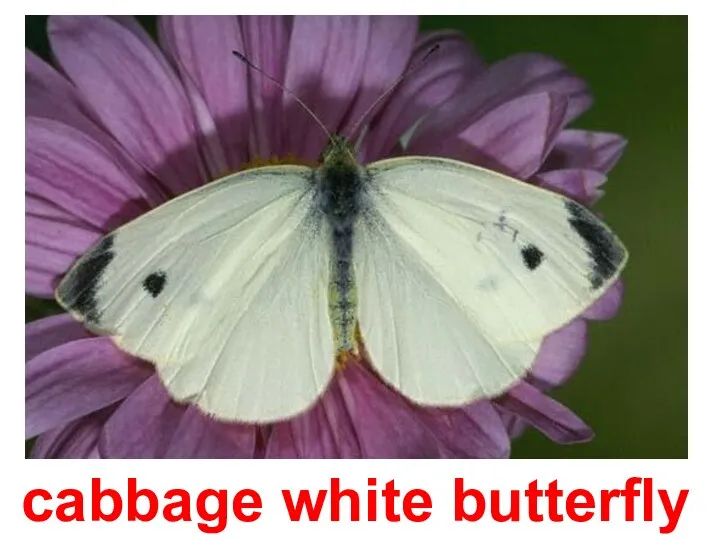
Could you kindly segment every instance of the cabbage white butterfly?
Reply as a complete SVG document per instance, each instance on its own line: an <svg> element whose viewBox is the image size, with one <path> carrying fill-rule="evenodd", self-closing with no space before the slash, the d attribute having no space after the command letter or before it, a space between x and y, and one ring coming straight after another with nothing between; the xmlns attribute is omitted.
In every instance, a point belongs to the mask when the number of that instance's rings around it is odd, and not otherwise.
<svg viewBox="0 0 720 540"><path fill-rule="evenodd" d="M503 393L529 371L543 338L580 314L616 280L629 255L610 229L590 211L568 198L482 168L450 159L417 156L394 158L359 166L348 138L332 135L319 168L285 165L261 167L233 174L175 198L107 235L75 263L55 291L58 302L94 332L111 336L122 350L153 363L171 398L196 405L207 414L228 421L271 422L296 415L311 406L328 385L336 366L363 346L379 376L407 398L424 405L457 406Z"/></svg>

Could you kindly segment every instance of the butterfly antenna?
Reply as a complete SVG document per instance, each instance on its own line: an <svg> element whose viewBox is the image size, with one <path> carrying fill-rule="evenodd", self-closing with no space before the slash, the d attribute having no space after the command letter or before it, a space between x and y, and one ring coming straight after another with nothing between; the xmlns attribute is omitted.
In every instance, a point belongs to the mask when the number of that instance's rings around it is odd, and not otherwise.
<svg viewBox="0 0 720 540"><path fill-rule="evenodd" d="M440 48L440 44L435 44L419 60L412 65L395 80L366 110L357 121L349 132L348 139L352 141L352 137L369 115L404 79L410 74L415 71L433 54Z"/></svg>
<svg viewBox="0 0 720 540"><path fill-rule="evenodd" d="M234 49L231 53L238 58L249 67L265 77L283 91L289 95L312 117L325 133L329 139L332 137L329 131L317 116L300 98L276 79L263 71L257 66L252 63L245 55Z"/></svg>

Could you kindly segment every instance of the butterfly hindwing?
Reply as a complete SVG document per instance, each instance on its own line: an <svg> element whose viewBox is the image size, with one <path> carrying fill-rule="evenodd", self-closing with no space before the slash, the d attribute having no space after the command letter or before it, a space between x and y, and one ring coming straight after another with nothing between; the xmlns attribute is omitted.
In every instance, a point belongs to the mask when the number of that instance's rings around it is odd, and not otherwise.
<svg viewBox="0 0 720 540"><path fill-rule="evenodd" d="M356 231L356 271L358 294L358 317L362 337L372 363L382 377L408 398L425 405L452 406L464 405L478 398L496 394L523 376L539 348L537 343L498 344L470 319L464 309L435 277L418 254L384 223L381 217L366 217L358 223Z"/></svg>

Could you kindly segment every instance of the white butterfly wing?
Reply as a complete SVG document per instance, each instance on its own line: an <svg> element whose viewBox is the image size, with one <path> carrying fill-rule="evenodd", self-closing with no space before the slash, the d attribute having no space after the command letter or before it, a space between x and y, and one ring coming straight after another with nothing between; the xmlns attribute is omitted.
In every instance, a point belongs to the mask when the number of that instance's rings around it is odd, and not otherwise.
<svg viewBox="0 0 720 540"><path fill-rule="evenodd" d="M543 337L575 318L610 286L627 260L626 250L603 223L583 207L558 195L483 169L451 160L424 157L387 160L370 165L367 209L358 223L356 238L356 267L359 323L368 352L379 373L401 392L422 403L438 405L459 405L474 398L498 395L523 376L531 366Z"/></svg>
<svg viewBox="0 0 720 540"><path fill-rule="evenodd" d="M177 198L113 232L79 260L56 291L59 302L97 332L111 335L123 350L153 363L170 395L178 401L195 403L202 410L221 419L254 422L272 421L291 416L309 407L329 383L333 368L334 348L328 310L329 255L326 225L313 210L309 168L284 166L251 170L219 180Z"/></svg>
<svg viewBox="0 0 720 540"><path fill-rule="evenodd" d="M488 339L481 328L471 320L462 305L451 296L416 252L398 235L378 219L362 219L356 230L356 273L358 296L358 318L362 336L371 361L381 376L408 398L427 405L462 405L480 397L498 394L511 382L522 376L524 368L531 363L537 351L537 344L509 344L506 349Z"/></svg>

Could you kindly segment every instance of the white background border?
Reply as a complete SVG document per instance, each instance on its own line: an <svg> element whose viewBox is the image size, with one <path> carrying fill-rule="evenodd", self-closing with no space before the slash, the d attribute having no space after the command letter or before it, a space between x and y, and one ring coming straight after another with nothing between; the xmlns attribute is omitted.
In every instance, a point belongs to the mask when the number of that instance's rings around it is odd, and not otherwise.
<svg viewBox="0 0 720 540"><path fill-rule="evenodd" d="M671 538L706 537L706 529L718 531L713 519L718 513L717 410L718 353L715 338L718 333L718 227L716 223L719 180L716 162L720 142L718 110L718 19L705 2L636 2L607 0L596 5L568 1L522 2L396 2L312 3L263 2L241 6L251 12L260 7L263 14L294 12L404 13L409 10L425 13L469 13L481 7L487 14L536 13L541 4L544 13L642 13L650 4L657 13L690 13L690 170L689 194L690 244L690 390L690 460L664 461L643 460L465 461L314 461L301 464L291 461L242 462L238 461L109 461L37 462L24 460L22 408L24 377L20 362L24 345L18 314L21 303L20 283L25 281L19 262L24 249L18 232L25 217L19 202L24 169L23 148L24 119L19 105L24 101L24 89L19 83L24 66L20 49L20 14L3 16L2 43L4 78L2 107L5 210L1 212L5 266L2 271L5 295L2 313L6 354L1 409L3 413L2 484L0 510L4 528L12 537L123 538L132 533L142 538L163 533L179 538L203 537L194 524L81 524L30 524L22 513L22 496L31 487L44 487L52 492L65 487L89 488L91 476L97 476L120 489L128 476L137 476L140 484L161 491L174 486L197 492L208 486L235 490L250 486L264 494L264 515L256 524L229 523L225 536L249 533L249 539L268 532L315 538L365 538L380 531L413 534L422 538L443 533L457 538L500 537L577 538L578 533L587 538L658 537L656 524L636 523L538 524L453 523L447 507L451 502L453 477L464 476L468 486L524 489L535 478L546 483L557 477L563 489L621 489L628 476L655 476L656 487L667 487L674 495L681 487L692 490L677 530ZM434 497L433 516L426 524L398 523L290 523L280 515L279 488L326 487L330 476L340 476L342 483L363 490L370 476L378 478L378 485L393 477L399 489L424 488ZM222 13L240 7L231 3L179 1L152 6L147 1L124 0L122 8L133 13ZM28 13L90 13L102 8L96 2L33 2L25 8Z"/></svg>

